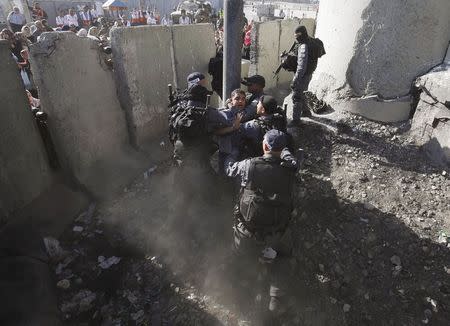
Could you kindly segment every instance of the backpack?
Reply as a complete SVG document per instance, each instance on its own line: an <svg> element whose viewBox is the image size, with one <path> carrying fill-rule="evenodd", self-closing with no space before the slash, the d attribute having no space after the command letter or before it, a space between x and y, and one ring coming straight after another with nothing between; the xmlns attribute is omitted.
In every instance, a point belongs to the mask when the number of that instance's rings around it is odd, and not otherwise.
<svg viewBox="0 0 450 326"><path fill-rule="evenodd" d="M322 57L326 53L325 51L323 42L319 39L310 37L308 44L308 58L307 69L306 74L311 74L317 69L318 58ZM283 69L292 72L296 72L297 68L298 57L297 56L299 44L295 43L291 48L289 52L282 56L282 61L281 65Z"/></svg>
<svg viewBox="0 0 450 326"><path fill-rule="evenodd" d="M309 39L308 48L308 58L307 69L306 74L311 74L316 70L319 58L326 54L323 43L320 39L316 38L311 38Z"/></svg>
<svg viewBox="0 0 450 326"><path fill-rule="evenodd" d="M207 122L207 116L208 108L204 107L198 107L190 105L188 101L180 101L177 105L172 108L169 118L169 139L173 145L178 139L186 145L194 144L200 140L204 140L208 137Z"/></svg>
<svg viewBox="0 0 450 326"><path fill-rule="evenodd" d="M247 230L263 235L275 232L280 231L286 227L290 218L292 208L291 189L293 184L295 169L290 166L284 166L281 160L273 160L260 157L252 160L250 164L248 175L248 180L246 186L241 188L240 196L238 204L238 213L237 217L245 226Z"/></svg>

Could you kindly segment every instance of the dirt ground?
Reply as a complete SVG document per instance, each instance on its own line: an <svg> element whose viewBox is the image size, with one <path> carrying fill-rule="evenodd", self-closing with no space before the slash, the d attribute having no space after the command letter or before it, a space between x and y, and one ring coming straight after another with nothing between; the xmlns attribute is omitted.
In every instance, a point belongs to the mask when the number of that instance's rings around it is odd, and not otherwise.
<svg viewBox="0 0 450 326"><path fill-rule="evenodd" d="M371 122L349 114L334 115L306 118L296 136L298 146L304 149L306 156L297 178L296 195L296 211L284 240L293 248L284 273L290 288L289 311L275 325L448 325L450 313L450 186L448 169L433 166L408 139L409 123L389 125ZM221 180L210 180L196 172L189 178L175 173L173 167L167 162L139 177L114 200L102 203L80 216L59 240L66 251L66 256L54 263L61 313L67 325L262 325L265 303L253 286L245 287L240 277L230 273L232 209L232 189ZM264 267L254 266L259 276L264 280ZM182 195L186 189L191 189L188 196Z"/></svg>

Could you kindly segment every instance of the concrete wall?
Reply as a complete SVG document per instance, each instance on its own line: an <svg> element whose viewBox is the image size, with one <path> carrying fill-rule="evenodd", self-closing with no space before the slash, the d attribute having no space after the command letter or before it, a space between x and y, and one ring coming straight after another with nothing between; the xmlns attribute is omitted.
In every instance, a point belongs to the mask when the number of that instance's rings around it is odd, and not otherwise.
<svg viewBox="0 0 450 326"><path fill-rule="evenodd" d="M409 107L404 103L408 101L411 85L416 77L423 74L436 65L442 62L450 37L450 19L450 0L412 0L407 2L387 0L347 0L343 1L321 0L317 24L317 36L324 42L327 53L320 61L310 85L310 89L333 105L342 101L343 109L351 98L378 95L377 99L372 101L373 107L368 103L361 105L350 103L354 109L365 108L370 114L371 110L384 111L381 120L390 121L401 120L408 117ZM397 107L391 101L383 104L383 100L391 100L401 97Z"/></svg>
<svg viewBox="0 0 450 326"><path fill-rule="evenodd" d="M111 40L115 65L115 76L118 87L120 100L126 112L131 137L133 144L140 145L160 134L167 126L167 100L168 96L167 83L173 83L174 73L172 66L171 43L171 27L159 26L142 26L132 28L115 28L111 34Z"/></svg>
<svg viewBox="0 0 450 326"><path fill-rule="evenodd" d="M416 86L425 90L422 94L412 122L412 127L410 131L417 145L422 146L429 157L433 161L437 164L446 165L450 165L450 109L444 106L445 102L450 100L450 57L447 57L444 63L427 74L417 79Z"/></svg>
<svg viewBox="0 0 450 326"><path fill-rule="evenodd" d="M287 20L278 20L260 23L255 23L253 33L251 63L250 74L259 74L265 77L266 81L266 89L274 91L288 90L293 77L293 73L281 70L277 78L273 78L273 73L277 68L280 63L280 55L283 50L288 51L295 40L293 35L296 27L300 25L305 25L310 35L313 36L315 31L315 23L314 19L303 19L301 20L293 19Z"/></svg>
<svg viewBox="0 0 450 326"><path fill-rule="evenodd" d="M133 144L140 147L159 138L167 129L167 113L168 95L167 84L170 83L182 89L186 88L186 76L193 71L199 71L207 75L209 59L215 56L214 33L212 25L208 24L197 24L186 26L142 26L134 28L123 28L113 29L111 34L116 80L118 85L120 101L127 114L127 118Z"/></svg>
<svg viewBox="0 0 450 326"><path fill-rule="evenodd" d="M133 159L133 153L128 146L129 140L125 119L125 115L120 106L112 73L105 65L98 46L95 41L85 38L80 38L69 32L59 33L53 32L42 34L40 42L31 47L32 63L35 78L40 94L42 107L49 115L49 128L64 171L73 176L78 183L84 186L95 195L100 197L129 181L130 174L136 173L133 169L137 164Z"/></svg>
<svg viewBox="0 0 450 326"><path fill-rule="evenodd" d="M28 204L50 185L52 177L42 140L31 112L22 82L17 66L10 53L8 44L4 41L0 41L0 106L1 110L0 129L0 224L12 213Z"/></svg>

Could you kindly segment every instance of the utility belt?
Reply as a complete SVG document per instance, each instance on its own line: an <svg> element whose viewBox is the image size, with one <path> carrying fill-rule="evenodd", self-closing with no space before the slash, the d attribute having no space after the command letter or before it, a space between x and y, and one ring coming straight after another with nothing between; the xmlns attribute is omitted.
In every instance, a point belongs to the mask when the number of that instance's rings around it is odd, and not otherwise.
<svg viewBox="0 0 450 326"><path fill-rule="evenodd" d="M237 204L234 209L235 227L240 229L245 232L248 237L252 238L257 241L264 241L267 237L271 237L282 236L285 232L287 228L287 224L279 225L270 227L262 228L253 227L249 226L247 222L243 217L239 210L239 204Z"/></svg>

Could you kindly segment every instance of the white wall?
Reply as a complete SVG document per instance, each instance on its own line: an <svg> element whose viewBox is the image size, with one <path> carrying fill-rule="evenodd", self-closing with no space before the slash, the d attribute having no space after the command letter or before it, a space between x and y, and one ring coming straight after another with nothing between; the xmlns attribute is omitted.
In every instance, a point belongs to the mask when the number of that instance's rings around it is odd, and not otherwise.
<svg viewBox="0 0 450 326"><path fill-rule="evenodd" d="M407 104L412 82L419 76L425 73L442 61L450 39L450 0L410 0L406 2L398 0L321 0L319 10L316 34L324 43L327 54L320 60L310 85L311 90L331 104L348 101L352 102L353 98L375 96L373 109L364 102L364 109L361 105L352 106L355 111L365 109L364 115L371 110L380 110L385 106L387 115L396 110L402 110L386 120L408 118L409 108ZM399 106L392 105L398 99ZM380 115L376 114L373 118L379 119Z"/></svg>

